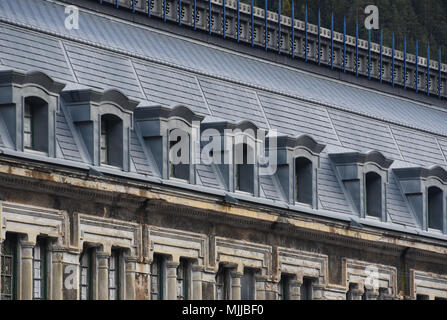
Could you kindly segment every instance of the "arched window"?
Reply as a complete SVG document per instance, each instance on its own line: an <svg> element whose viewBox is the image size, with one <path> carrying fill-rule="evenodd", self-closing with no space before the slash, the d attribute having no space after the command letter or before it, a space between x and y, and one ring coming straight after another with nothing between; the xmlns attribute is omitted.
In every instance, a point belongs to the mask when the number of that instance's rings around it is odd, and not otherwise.
<svg viewBox="0 0 447 320"><path fill-rule="evenodd" d="M443 226L443 192L440 188L436 187L429 187L428 190L428 197L427 195L428 201L427 224L428 228L432 229L441 230L442 232Z"/></svg>
<svg viewBox="0 0 447 320"><path fill-rule="evenodd" d="M312 169L312 163L309 159L302 157L295 159L295 202L311 205L313 204L313 200L312 175L313 174Z"/></svg>
<svg viewBox="0 0 447 320"><path fill-rule="evenodd" d="M101 116L101 125L100 146L101 144L100 154L101 164L122 167L123 163L123 127L122 120L118 117L114 115L109 114Z"/></svg>
<svg viewBox="0 0 447 320"><path fill-rule="evenodd" d="M246 143L242 143L235 146L235 170L234 174L235 178L235 190L254 194L254 154L253 149Z"/></svg>
<svg viewBox="0 0 447 320"><path fill-rule="evenodd" d="M31 150L43 152L48 152L48 143L49 139L48 134L48 106L47 102L37 97L32 96L25 98L24 111L24 124L23 128L24 132L24 150Z"/></svg>
<svg viewBox="0 0 447 320"><path fill-rule="evenodd" d="M382 183L381 176L374 172L370 172L366 174L365 181L365 201L366 215L375 217L380 218L382 217Z"/></svg>

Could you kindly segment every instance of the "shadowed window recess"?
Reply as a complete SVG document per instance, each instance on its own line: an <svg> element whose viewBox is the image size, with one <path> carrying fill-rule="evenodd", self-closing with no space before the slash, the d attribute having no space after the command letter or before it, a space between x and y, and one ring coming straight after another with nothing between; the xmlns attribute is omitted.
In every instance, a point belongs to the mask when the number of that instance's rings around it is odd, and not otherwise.
<svg viewBox="0 0 447 320"><path fill-rule="evenodd" d="M121 119L114 115L109 114L101 116L101 128L100 143L101 147L100 151L101 163L103 165L109 165L118 167L122 167L123 163L123 124Z"/></svg>
<svg viewBox="0 0 447 320"><path fill-rule="evenodd" d="M24 112L24 124L23 128L24 134L23 136L24 140L24 149L48 153L48 104L43 99L36 97L25 97Z"/></svg>
<svg viewBox="0 0 447 320"><path fill-rule="evenodd" d="M365 195L366 211L366 215L375 217L380 218L382 217L382 181L381 176L374 172L368 172L365 177Z"/></svg>
<svg viewBox="0 0 447 320"><path fill-rule="evenodd" d="M312 163L309 159L302 157L295 159L295 201L299 203L306 204L312 206L313 202L313 191L312 180L313 168Z"/></svg>

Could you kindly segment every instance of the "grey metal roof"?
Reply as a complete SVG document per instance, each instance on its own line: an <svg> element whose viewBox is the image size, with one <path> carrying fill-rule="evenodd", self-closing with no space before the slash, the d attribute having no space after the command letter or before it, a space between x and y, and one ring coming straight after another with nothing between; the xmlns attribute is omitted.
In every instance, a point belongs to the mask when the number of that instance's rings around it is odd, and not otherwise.
<svg viewBox="0 0 447 320"><path fill-rule="evenodd" d="M354 212L341 187L328 156L328 152L378 150L388 157L396 160L393 166L439 165L446 166L447 138L447 113L430 106L316 76L250 57L169 35L146 28L114 20L89 12L81 12L80 30L65 30L64 25L64 7L57 3L41 0L1 0L0 5L0 56L2 67L27 71L38 70L69 84L67 88L81 86L102 89L118 89L128 96L141 101L166 105L184 104L196 113L233 121L250 120L263 128L271 128L293 136L307 134L328 146L321 155L318 176L318 197L321 213L325 210L350 215ZM88 154L62 103L57 119L58 158L69 161L63 164L78 162L89 163ZM387 193L389 219L394 223L412 227L418 224L406 203L395 178L391 173ZM141 144L137 127L131 133L131 171L141 178L159 176L151 153ZM218 172L213 166L197 165L197 184L210 192L226 189ZM261 177L261 202L265 199L280 202L284 200L284 195L275 177ZM0 147L10 148L3 120L0 118Z"/></svg>

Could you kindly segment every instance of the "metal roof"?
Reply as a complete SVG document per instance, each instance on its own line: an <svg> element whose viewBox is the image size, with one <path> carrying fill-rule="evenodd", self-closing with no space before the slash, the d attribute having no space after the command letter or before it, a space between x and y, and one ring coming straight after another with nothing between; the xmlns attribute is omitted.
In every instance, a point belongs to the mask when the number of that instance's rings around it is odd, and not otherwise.
<svg viewBox="0 0 447 320"><path fill-rule="evenodd" d="M64 26L65 13L63 4L42 0L1 0L0 5L0 68L15 69L26 71L39 70L67 84L67 89L79 86L101 89L118 89L130 97L142 101L141 105L155 104L170 105L184 104L197 113L231 121L250 120L262 128L273 129L293 136L307 134L328 146L321 155L318 179L318 197L319 209L314 214L339 213L350 216L354 214L350 203L340 185L328 156L329 152L376 150L395 160L393 167L439 165L447 167L447 113L439 108L328 79L241 54L237 54L205 44L103 16L97 13L80 11L80 30L67 30ZM63 164L90 163L86 150L63 104L57 117L57 157ZM382 228L397 224L410 228L418 224L401 193L395 178L391 172L387 192L387 209L391 223L382 223ZM130 154L132 176L150 180L159 176L150 151L144 148L137 128L132 132ZM213 166L199 165L197 169L197 186L187 186L213 193L225 190L221 177ZM250 200L284 206L284 196L275 177L261 177L261 198ZM8 141L4 121L0 120L0 146L10 154L16 154Z"/></svg>

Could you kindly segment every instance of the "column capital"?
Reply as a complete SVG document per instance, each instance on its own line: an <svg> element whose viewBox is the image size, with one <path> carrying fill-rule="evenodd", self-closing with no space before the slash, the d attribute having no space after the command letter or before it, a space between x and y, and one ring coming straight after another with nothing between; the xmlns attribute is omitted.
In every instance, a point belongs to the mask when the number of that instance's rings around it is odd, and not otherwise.
<svg viewBox="0 0 447 320"><path fill-rule="evenodd" d="M26 240L22 240L21 242L20 240L20 244L22 248L23 249L33 249L35 246L35 242L28 241Z"/></svg>
<svg viewBox="0 0 447 320"><path fill-rule="evenodd" d="M173 261L166 261L166 267L169 268L177 268L179 266L179 262Z"/></svg>
<svg viewBox="0 0 447 320"><path fill-rule="evenodd" d="M125 257L125 262L128 263L137 263L138 261L138 257L134 256L129 256Z"/></svg>
<svg viewBox="0 0 447 320"><path fill-rule="evenodd" d="M110 258L110 254L107 253L103 251L100 251L99 253L98 251L96 255L98 259L106 259Z"/></svg>

